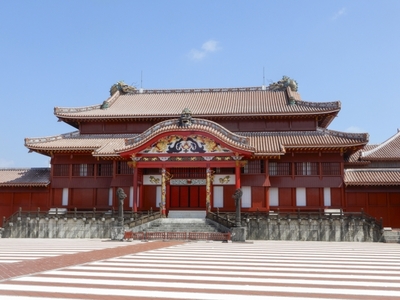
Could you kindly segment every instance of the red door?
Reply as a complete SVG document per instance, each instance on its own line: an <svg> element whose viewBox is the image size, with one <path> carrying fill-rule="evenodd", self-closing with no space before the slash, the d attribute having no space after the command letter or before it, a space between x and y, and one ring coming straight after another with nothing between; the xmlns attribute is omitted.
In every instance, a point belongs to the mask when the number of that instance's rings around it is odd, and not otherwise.
<svg viewBox="0 0 400 300"><path fill-rule="evenodd" d="M206 186L170 186L170 209L198 209L206 207Z"/></svg>

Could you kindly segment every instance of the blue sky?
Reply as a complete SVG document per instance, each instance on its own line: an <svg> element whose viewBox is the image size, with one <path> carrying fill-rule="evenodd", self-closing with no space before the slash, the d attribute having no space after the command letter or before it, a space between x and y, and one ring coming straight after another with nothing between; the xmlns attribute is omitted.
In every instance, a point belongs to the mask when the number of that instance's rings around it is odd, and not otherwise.
<svg viewBox="0 0 400 300"><path fill-rule="evenodd" d="M24 145L24 138L50 136L70 132L76 129L58 121L53 113L54 107L73 107L100 104L108 97L110 86L120 80L147 89L261 86L279 80L285 75L297 80L302 100L315 102L342 101L342 110L328 129L349 132L366 132L370 134L370 143L381 143L394 135L399 127L400 75L400 0L364 1L340 0L230 1L160 1L76 0L64 1L44 0L30 1L16 0L10 1L0 0L0 96L2 107L0 111L0 167L48 167L49 157L29 152Z"/></svg>

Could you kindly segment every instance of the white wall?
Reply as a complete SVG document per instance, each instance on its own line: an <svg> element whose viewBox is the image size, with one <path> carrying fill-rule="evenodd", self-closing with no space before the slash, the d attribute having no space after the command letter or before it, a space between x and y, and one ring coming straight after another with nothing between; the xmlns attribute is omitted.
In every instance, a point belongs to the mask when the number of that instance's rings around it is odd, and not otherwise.
<svg viewBox="0 0 400 300"><path fill-rule="evenodd" d="M110 188L109 191L109 204L108 202L109 206L113 206L113 188Z"/></svg>
<svg viewBox="0 0 400 300"><path fill-rule="evenodd" d="M324 206L331 206L331 189L329 187L325 187L324 190Z"/></svg>
<svg viewBox="0 0 400 300"><path fill-rule="evenodd" d="M129 189L129 207L133 207L133 188L132 185Z"/></svg>
<svg viewBox="0 0 400 300"><path fill-rule="evenodd" d="M272 206L279 206L279 189L277 188L269 188L269 205Z"/></svg>
<svg viewBox="0 0 400 300"><path fill-rule="evenodd" d="M306 189L304 188L296 188L296 205L299 206L306 206Z"/></svg>
<svg viewBox="0 0 400 300"><path fill-rule="evenodd" d="M251 208L251 187L249 186L245 186L241 188L243 192L242 199L242 208Z"/></svg>
<svg viewBox="0 0 400 300"><path fill-rule="evenodd" d="M62 195L62 204L63 206L67 206L68 204L69 192L68 188L63 188Z"/></svg>
<svg viewBox="0 0 400 300"><path fill-rule="evenodd" d="M223 206L223 186L213 186L213 207L216 208L222 208Z"/></svg>

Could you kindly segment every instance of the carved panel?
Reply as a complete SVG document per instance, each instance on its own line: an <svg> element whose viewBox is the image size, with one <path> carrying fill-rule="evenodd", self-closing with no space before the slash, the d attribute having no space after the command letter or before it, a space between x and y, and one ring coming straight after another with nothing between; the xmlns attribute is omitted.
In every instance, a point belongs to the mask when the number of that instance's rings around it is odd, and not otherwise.
<svg viewBox="0 0 400 300"><path fill-rule="evenodd" d="M228 153L232 152L228 149L223 147L218 143L211 139L200 135L192 135L187 137L175 135L170 135L172 136L167 136L159 140L155 143L141 152L141 153L145 154L150 153L158 153L179 154L202 153Z"/></svg>
<svg viewBox="0 0 400 300"><path fill-rule="evenodd" d="M214 175L213 182L214 185L234 185L236 180L235 175L231 174L217 174L219 175Z"/></svg>
<svg viewBox="0 0 400 300"><path fill-rule="evenodd" d="M143 184L146 185L161 185L161 175L143 175Z"/></svg>

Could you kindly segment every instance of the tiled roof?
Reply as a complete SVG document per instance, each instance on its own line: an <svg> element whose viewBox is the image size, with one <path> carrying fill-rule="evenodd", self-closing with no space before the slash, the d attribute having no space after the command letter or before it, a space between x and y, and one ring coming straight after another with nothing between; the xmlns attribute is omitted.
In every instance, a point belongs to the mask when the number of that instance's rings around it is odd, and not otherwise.
<svg viewBox="0 0 400 300"><path fill-rule="evenodd" d="M400 185L400 169L396 168L390 169L391 168L379 169L368 169L345 169L344 180L345 184L349 186L387 186Z"/></svg>
<svg viewBox="0 0 400 300"><path fill-rule="evenodd" d="M135 136L135 134L98 134L94 135L86 134L80 134L78 130L70 133L55 136L39 138L25 138L25 146L34 151L50 152L51 151L96 151L105 155L110 154L116 155L114 149L120 148L125 145L125 139Z"/></svg>
<svg viewBox="0 0 400 300"><path fill-rule="evenodd" d="M400 160L400 130L396 134L378 146L371 149L366 149L361 152L360 160L376 161L374 160L387 161Z"/></svg>
<svg viewBox="0 0 400 300"><path fill-rule="evenodd" d="M365 164L366 162L369 163L369 161L363 160L361 158L361 153L364 151L368 151L373 149L379 146L380 145L374 144L368 144L364 146L364 148L359 150L347 157L345 162L347 163L358 164Z"/></svg>
<svg viewBox="0 0 400 300"><path fill-rule="evenodd" d="M107 100L108 108L102 110L100 105L71 108L55 107L55 115L61 119L98 119L121 118L169 118L178 117L184 108L189 108L195 117L230 116L274 116L301 115L336 114L340 109L340 101L322 103L301 101L298 93L285 91L270 91L259 88L234 88L229 89L177 90L151 90L122 95L118 92Z"/></svg>
<svg viewBox="0 0 400 300"><path fill-rule="evenodd" d="M266 155L272 153L284 153L290 149L297 149L301 150L314 149L335 149L359 147L365 145L368 141L368 134L354 134L322 129L315 131L297 131L253 133L255 132L241 133L241 135L250 137L250 145L256 149L256 155Z"/></svg>
<svg viewBox="0 0 400 300"><path fill-rule="evenodd" d="M50 168L32 168L16 169L13 168L9 169L0 169L0 187L14 187L18 186L23 187L27 186L44 187L50 185Z"/></svg>
<svg viewBox="0 0 400 300"><path fill-rule="evenodd" d="M244 150L252 152L256 155L282 155L289 149L297 148L301 150L314 149L329 149L350 148L359 147L365 145L368 141L368 134L353 134L321 129L315 131L265 132L241 132L237 134L225 130L225 132L199 124L188 129L178 128L175 121L166 127L155 125L149 129L149 135L141 138L138 142L129 142L140 136L131 134L119 135L87 135L76 132L53 137L30 139L25 139L25 144L29 149L40 152L61 151L83 151L81 150L93 151L94 156L118 156L117 152L123 152L141 145L145 142L166 131L175 131L194 130L208 132L234 147L240 148ZM210 121L202 120L211 123L214 123ZM236 140L240 138L243 140Z"/></svg>

